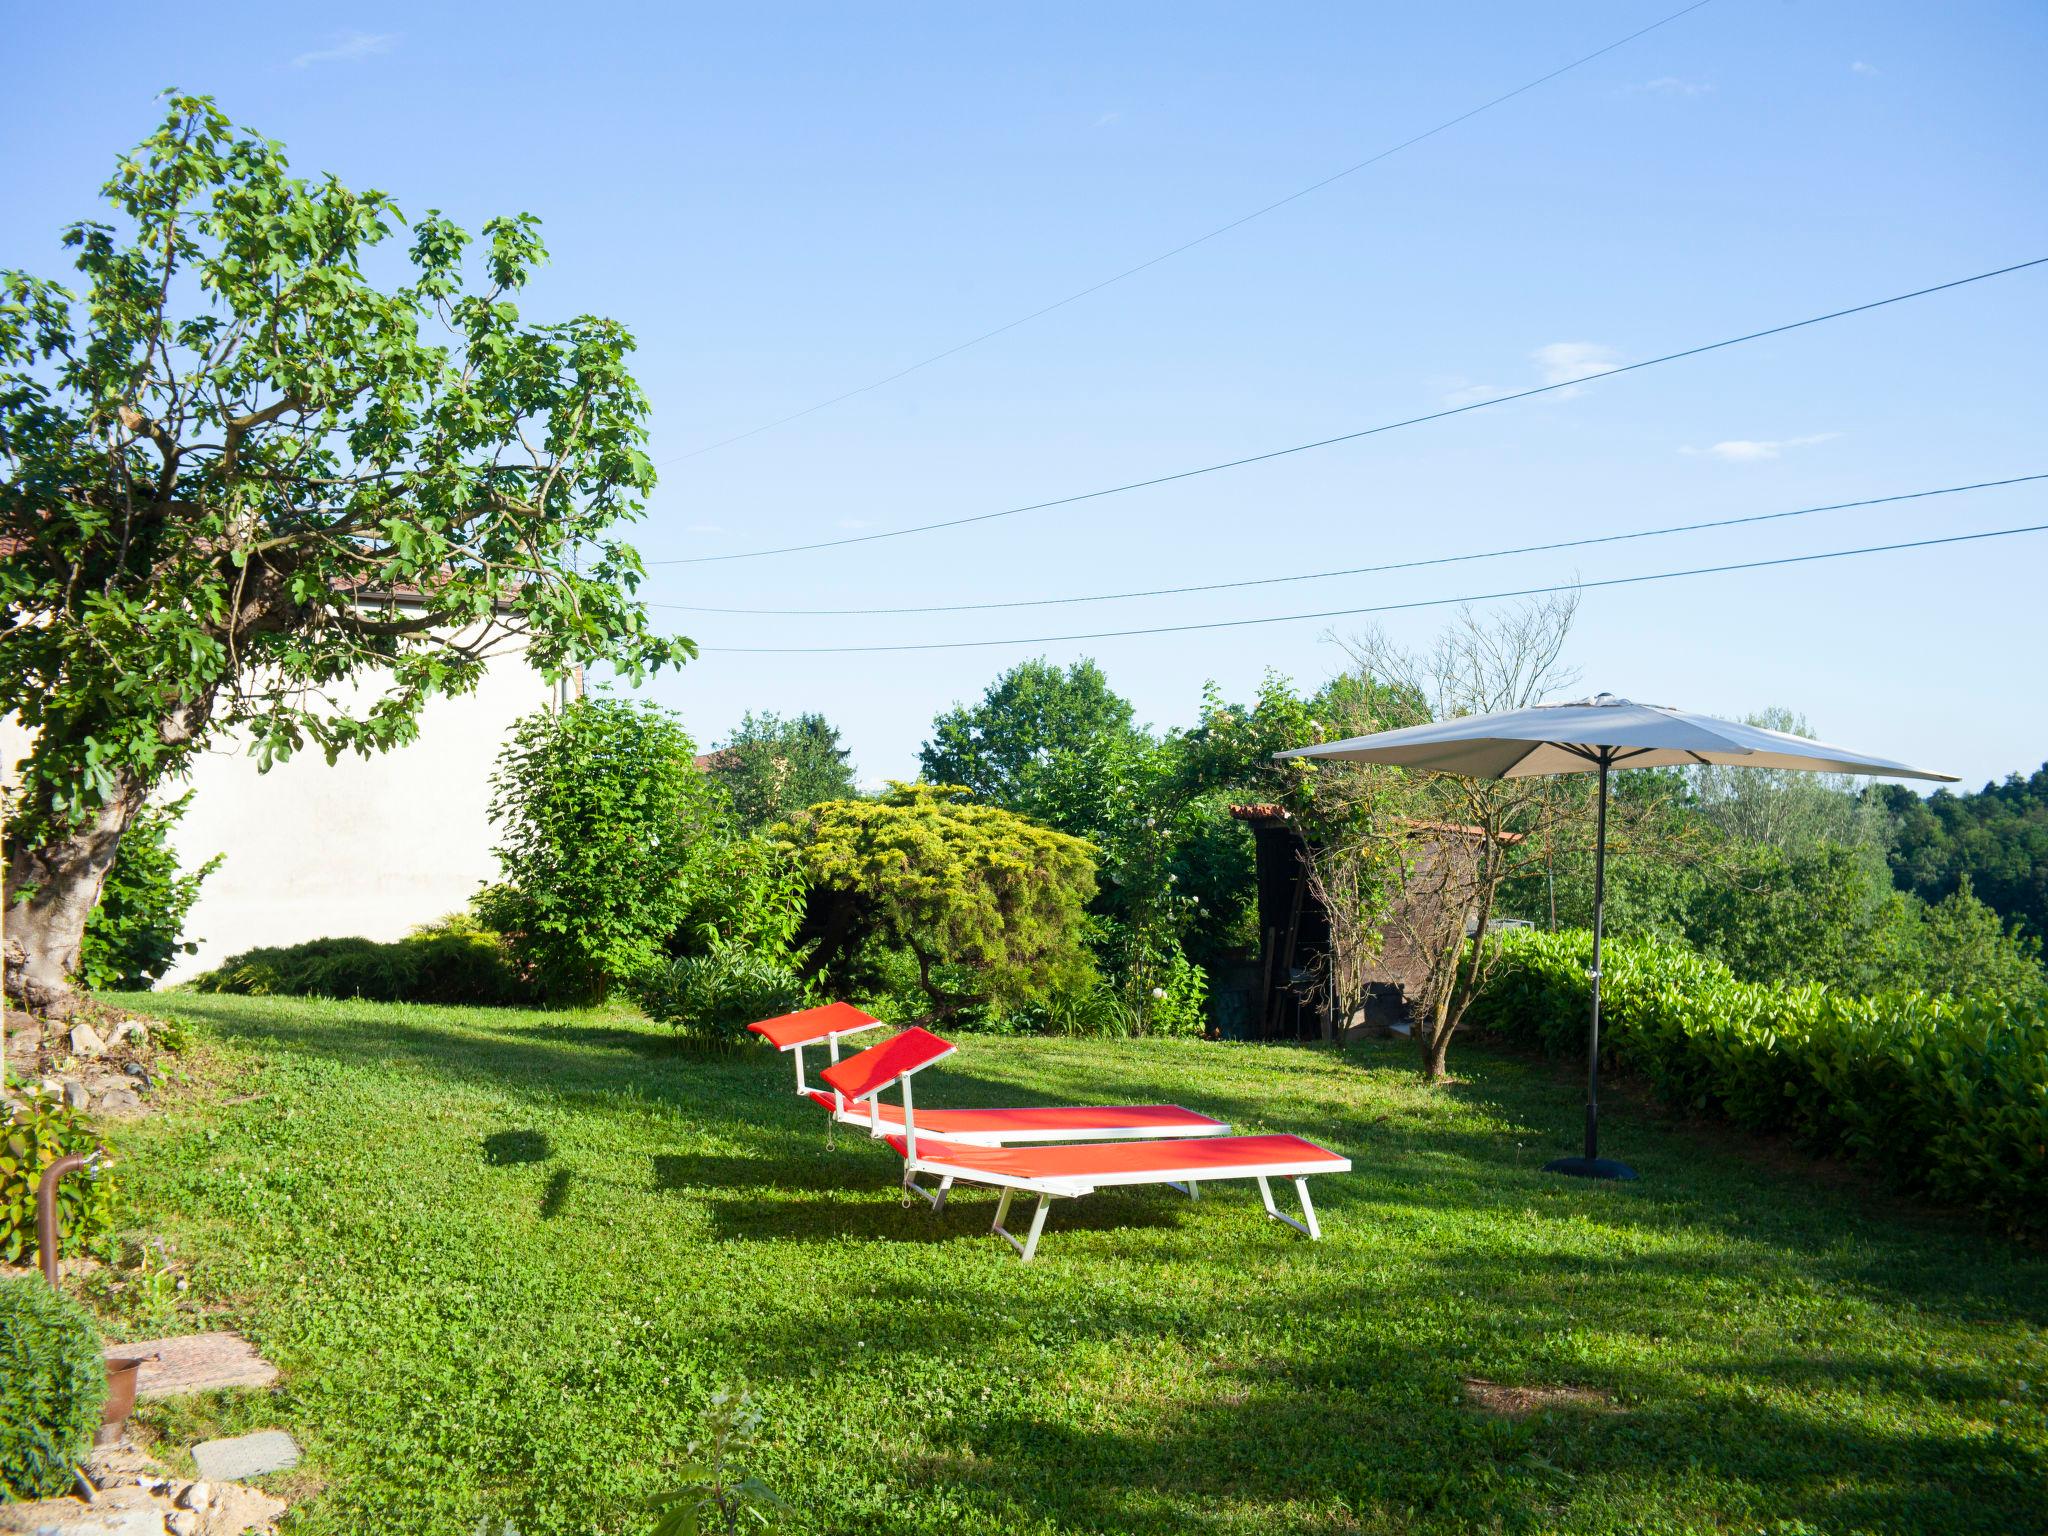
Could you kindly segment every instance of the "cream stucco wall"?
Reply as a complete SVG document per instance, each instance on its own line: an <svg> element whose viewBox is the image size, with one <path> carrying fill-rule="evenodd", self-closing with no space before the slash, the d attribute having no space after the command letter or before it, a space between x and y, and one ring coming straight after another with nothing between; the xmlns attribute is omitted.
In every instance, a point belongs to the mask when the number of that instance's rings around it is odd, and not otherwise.
<svg viewBox="0 0 2048 1536"><path fill-rule="evenodd" d="M437 700L426 706L415 743L367 760L346 755L330 767L318 752L303 753L261 774L238 740L226 740L198 761L190 778L194 801L174 836L181 863L190 868L218 853L225 859L203 888L184 935L200 946L168 975L167 983L187 977L251 946L291 943L324 936L400 937L414 925L463 908L480 884L496 875L488 813L489 775L513 721L551 701L551 687L514 652L495 658L476 692ZM11 719L0 730L0 752L9 778L28 745Z"/></svg>

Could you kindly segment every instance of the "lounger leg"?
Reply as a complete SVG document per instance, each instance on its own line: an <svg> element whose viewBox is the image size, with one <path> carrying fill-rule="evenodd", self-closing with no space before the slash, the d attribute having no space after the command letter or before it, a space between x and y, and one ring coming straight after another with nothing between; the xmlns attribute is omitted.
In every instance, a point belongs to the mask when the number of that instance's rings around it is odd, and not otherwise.
<svg viewBox="0 0 2048 1536"><path fill-rule="evenodd" d="M1004 1238L1018 1252L1023 1262L1029 1262L1033 1256L1044 1225L1052 1197L1046 1194L1040 1194L1029 1231L1025 1239L1021 1242L1003 1226L1009 1208L1013 1191L1007 1187L1003 1190L992 1232Z"/></svg>
<svg viewBox="0 0 2048 1536"><path fill-rule="evenodd" d="M1168 1187L1179 1191L1185 1194L1191 1199L1199 1200L1199 1188L1196 1180L1191 1178L1184 1182L1178 1182L1168 1181Z"/></svg>
<svg viewBox="0 0 2048 1536"><path fill-rule="evenodd" d="M954 1181L952 1175L944 1176L935 1190L927 1189L918 1184L914 1172L906 1170L903 1181L905 1206L909 1204L909 1196L914 1193L926 1200L935 1214L943 1210L948 1193Z"/></svg>
<svg viewBox="0 0 2048 1536"><path fill-rule="evenodd" d="M1319 1223L1310 1197L1306 1177L1297 1177L1294 1181L1305 1223L1306 1234L1312 1240L1320 1240L1320 1232Z"/></svg>
<svg viewBox="0 0 2048 1536"><path fill-rule="evenodd" d="M1276 1207L1268 1177L1258 1176L1257 1181L1268 1218L1282 1222L1313 1240L1320 1240L1319 1226L1308 1193L1305 1177L1296 1177L1294 1181L1305 1220L1298 1221L1280 1212Z"/></svg>

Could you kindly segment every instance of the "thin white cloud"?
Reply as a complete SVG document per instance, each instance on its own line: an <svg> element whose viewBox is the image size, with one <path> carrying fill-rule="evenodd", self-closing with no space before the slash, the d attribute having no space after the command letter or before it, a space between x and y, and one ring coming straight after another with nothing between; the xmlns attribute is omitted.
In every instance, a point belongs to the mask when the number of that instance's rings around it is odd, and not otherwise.
<svg viewBox="0 0 2048 1536"><path fill-rule="evenodd" d="M1579 381L1611 371L1621 364L1622 358L1612 347L1590 342L1557 342L1540 348L1530 355L1540 366L1544 383L1553 385Z"/></svg>
<svg viewBox="0 0 2048 1536"><path fill-rule="evenodd" d="M842 530L855 532L870 529L877 525L871 520L858 518L843 518L838 520L837 527Z"/></svg>
<svg viewBox="0 0 2048 1536"><path fill-rule="evenodd" d="M1444 405L1454 407L1472 405L1510 393L1507 389L1487 384L1455 380L1445 388L1442 397Z"/></svg>
<svg viewBox="0 0 2048 1536"><path fill-rule="evenodd" d="M391 33L376 34L357 31L347 31L331 34L326 46L297 54L291 62L293 68L305 68L316 64L356 62L374 56L392 52L399 40L401 34Z"/></svg>
<svg viewBox="0 0 2048 1536"><path fill-rule="evenodd" d="M1694 456L1710 456L1729 463L1752 463L1772 461L1781 458L1786 450L1827 442L1841 436L1836 431L1777 440L1728 440L1716 443L1704 449L1687 446L1678 450L1683 454Z"/></svg>
<svg viewBox="0 0 2048 1536"><path fill-rule="evenodd" d="M1664 76L1627 87L1627 92L1634 94L1651 94L1678 97L1695 97L1713 92L1714 86L1709 82L1689 80L1674 76Z"/></svg>
<svg viewBox="0 0 2048 1536"><path fill-rule="evenodd" d="M1852 73L1866 77L1876 77L1880 72L1877 67L1865 61L1859 60L1852 62L1849 68Z"/></svg>
<svg viewBox="0 0 2048 1536"><path fill-rule="evenodd" d="M1120 111L1113 110L1102 113L1094 122L1093 126L1098 129L1112 125L1119 121L1122 115Z"/></svg>

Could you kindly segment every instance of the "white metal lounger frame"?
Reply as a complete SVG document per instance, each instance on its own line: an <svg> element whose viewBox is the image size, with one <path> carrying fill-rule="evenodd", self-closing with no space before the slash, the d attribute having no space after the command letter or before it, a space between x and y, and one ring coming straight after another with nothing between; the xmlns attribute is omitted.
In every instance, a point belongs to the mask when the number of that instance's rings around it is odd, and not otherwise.
<svg viewBox="0 0 2048 1536"><path fill-rule="evenodd" d="M841 1039L884 1026L884 1020L872 1019L842 1029L831 1030L821 1036L778 1047L780 1051L793 1054L795 1062L796 1094L807 1097L811 1091L806 1078L804 1051L807 1047L822 1043L827 1046L831 1063L836 1064L840 1058L839 1043ZM833 1094L836 1102L835 1117L853 1123L865 1123L858 1117L847 1114L845 1097L835 1087Z"/></svg>
<svg viewBox="0 0 2048 1536"><path fill-rule="evenodd" d="M904 1111L904 1204L913 1193L926 1201L934 1213L941 1211L955 1182L984 1185L1001 1191L991 1232L1007 1241L1026 1263L1033 1258L1052 1199L1084 1197L1102 1187L1161 1183L1199 1200L1199 1183L1252 1177L1258 1184L1266 1215L1319 1242L1321 1229L1305 1182L1310 1174L1349 1171L1349 1161L1324 1159L1255 1165L1137 1171L1093 1178L1035 1178L949 1164L941 1158L920 1158L911 1077L954 1051L950 1045L943 1052L856 1097L853 1102L866 1101L872 1106L882 1091L891 1086L901 1087ZM1038 1195L1029 1233L1021 1240L1004 1226L1014 1194L1020 1190ZM1277 1210L1269 1180L1278 1177L1293 1180L1303 1216L1299 1221ZM935 1173L940 1181L934 1190L917 1183L919 1172Z"/></svg>
<svg viewBox="0 0 2048 1536"><path fill-rule="evenodd" d="M940 1198L933 1202L935 1211L943 1204L943 1193L957 1180L1001 1189L991 1232L1007 1241L1027 1263L1033 1256L1054 1198L1080 1198L1101 1188L1143 1184L1163 1184L1199 1199L1199 1181L1190 1175L1195 1170L1162 1170L1118 1174L1090 1180L1039 1179L997 1174L982 1170L951 1167L942 1161L906 1158L905 1184L911 1187L915 1171L927 1171L941 1175ZM1313 1162L1287 1162L1236 1167L1225 1166L1207 1170L1207 1181L1252 1178L1258 1185L1266 1215L1319 1242L1321 1229L1307 1186L1308 1174L1347 1171L1350 1164L1320 1159ZM1027 1235L1021 1240L1005 1226L1014 1195L1020 1190L1038 1196ZM1294 1184L1303 1217L1299 1221L1277 1209L1271 1186L1273 1178L1290 1178Z"/></svg>

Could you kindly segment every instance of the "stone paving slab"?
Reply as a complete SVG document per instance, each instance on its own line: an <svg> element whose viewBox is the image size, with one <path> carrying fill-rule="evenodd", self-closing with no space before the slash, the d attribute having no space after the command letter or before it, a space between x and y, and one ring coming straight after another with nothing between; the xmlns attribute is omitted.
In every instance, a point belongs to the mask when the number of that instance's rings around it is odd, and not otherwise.
<svg viewBox="0 0 2048 1536"><path fill-rule="evenodd" d="M138 1377L138 1398L149 1399L237 1387L266 1388L274 1382L279 1372L246 1339L231 1330L110 1346L105 1352L109 1358L145 1358Z"/></svg>
<svg viewBox="0 0 2048 1536"><path fill-rule="evenodd" d="M233 1438L203 1442L193 1447L191 1453L201 1477L213 1481L236 1481L296 1466L300 1456L299 1448L287 1432L271 1430Z"/></svg>

